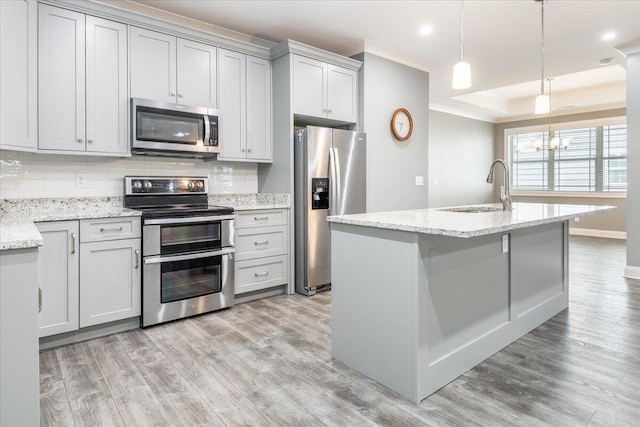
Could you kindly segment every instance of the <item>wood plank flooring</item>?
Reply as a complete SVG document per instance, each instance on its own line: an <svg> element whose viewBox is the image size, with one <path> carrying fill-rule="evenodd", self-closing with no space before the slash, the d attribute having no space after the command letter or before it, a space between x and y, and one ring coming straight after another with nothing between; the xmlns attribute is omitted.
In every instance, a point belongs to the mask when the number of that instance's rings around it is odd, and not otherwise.
<svg viewBox="0 0 640 427"><path fill-rule="evenodd" d="M309 298L297 295L274 297L235 306L235 308L142 330L138 330L40 352L41 424L48 426L222 426L319 425L452 426L543 425L566 426L640 426L640 284L622 279L625 262L625 242L572 236L570 246L570 306L563 312L416 405L330 359L330 292Z"/></svg>

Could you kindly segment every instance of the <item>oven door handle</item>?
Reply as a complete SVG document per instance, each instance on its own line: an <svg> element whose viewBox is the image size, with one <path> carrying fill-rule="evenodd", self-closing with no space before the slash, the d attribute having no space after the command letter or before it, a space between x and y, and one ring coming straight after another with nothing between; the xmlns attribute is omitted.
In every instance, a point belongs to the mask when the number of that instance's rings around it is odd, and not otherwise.
<svg viewBox="0 0 640 427"><path fill-rule="evenodd" d="M144 219L144 225L160 225L171 224L192 223L213 222L223 220L231 220L235 219L235 215L220 215L218 216L205 216L195 217L173 218L149 219Z"/></svg>
<svg viewBox="0 0 640 427"><path fill-rule="evenodd" d="M231 254L235 252L235 248L226 248L214 251L181 255L167 256L160 256L144 257L144 264L154 264L166 262L179 261L206 258L216 256Z"/></svg>

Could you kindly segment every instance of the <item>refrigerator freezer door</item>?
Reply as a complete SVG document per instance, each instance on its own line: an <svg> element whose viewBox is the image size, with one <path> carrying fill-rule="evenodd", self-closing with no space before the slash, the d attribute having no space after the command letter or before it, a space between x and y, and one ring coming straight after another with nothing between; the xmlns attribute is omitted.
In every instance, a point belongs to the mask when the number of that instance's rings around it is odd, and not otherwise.
<svg viewBox="0 0 640 427"><path fill-rule="evenodd" d="M316 287L330 283L330 237L329 224L326 219L331 208L332 190L332 180L329 174L330 168L329 159L332 137L332 129L314 127L307 127L302 133L303 139L295 141L295 176L296 186L295 190L296 230L296 291L305 294L313 294ZM328 190L329 209L324 208L314 209L313 197L322 191ZM326 189L313 188L314 183L321 183Z"/></svg>
<svg viewBox="0 0 640 427"><path fill-rule="evenodd" d="M333 147L335 161L336 179L336 193L333 199L337 201L336 205L331 209L331 215L339 215L359 213L364 213L366 210L366 134L342 130L333 130Z"/></svg>

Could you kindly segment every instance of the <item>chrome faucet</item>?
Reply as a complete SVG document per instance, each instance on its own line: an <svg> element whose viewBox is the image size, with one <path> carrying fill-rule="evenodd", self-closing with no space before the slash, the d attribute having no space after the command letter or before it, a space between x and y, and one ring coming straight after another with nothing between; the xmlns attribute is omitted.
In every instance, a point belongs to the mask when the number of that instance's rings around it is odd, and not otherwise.
<svg viewBox="0 0 640 427"><path fill-rule="evenodd" d="M503 211L512 211L512 202L510 192L510 174L508 165L501 159L496 159L491 165L489 174L486 180L487 183L492 184L494 181L494 169L496 164L501 164L504 169L504 177L503 186L501 186L500 200L503 206Z"/></svg>

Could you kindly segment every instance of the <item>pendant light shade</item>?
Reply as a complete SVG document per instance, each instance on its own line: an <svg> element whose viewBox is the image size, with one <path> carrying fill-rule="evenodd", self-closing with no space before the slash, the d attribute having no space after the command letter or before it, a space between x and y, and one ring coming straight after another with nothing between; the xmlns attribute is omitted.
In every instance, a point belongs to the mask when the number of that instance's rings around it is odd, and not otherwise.
<svg viewBox="0 0 640 427"><path fill-rule="evenodd" d="M534 113L539 115L544 114L548 114L550 111L550 103L549 96L545 95L544 90L544 39L545 41L544 32L544 0L535 0L536 2L540 2L541 6L541 83L540 81L541 90L540 94L536 97Z"/></svg>
<svg viewBox="0 0 640 427"><path fill-rule="evenodd" d="M464 47L463 43L464 27L464 0L461 0L460 36L460 61L453 67L453 78L452 89L466 89L471 87L471 73L470 64L464 61Z"/></svg>
<svg viewBox="0 0 640 427"><path fill-rule="evenodd" d="M535 104L535 114L548 114L550 111L550 101L549 96L545 94L541 94L536 97Z"/></svg>
<svg viewBox="0 0 640 427"><path fill-rule="evenodd" d="M471 87L471 75L470 64L464 61L460 61L454 66L453 71L453 82L452 89L465 89Z"/></svg>

